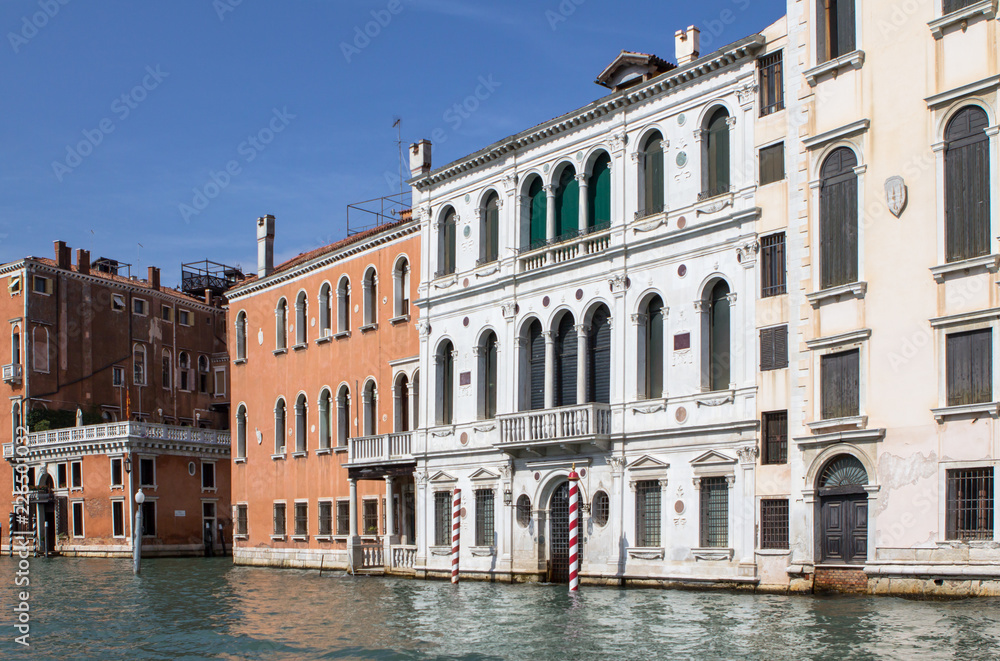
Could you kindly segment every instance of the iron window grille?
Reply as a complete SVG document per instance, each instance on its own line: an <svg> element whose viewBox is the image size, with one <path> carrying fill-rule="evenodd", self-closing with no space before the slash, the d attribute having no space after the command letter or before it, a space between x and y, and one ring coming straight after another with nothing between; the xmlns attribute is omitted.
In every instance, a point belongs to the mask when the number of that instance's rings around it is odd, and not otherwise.
<svg viewBox="0 0 1000 661"><path fill-rule="evenodd" d="M786 268L785 245L785 232L780 232L762 237L760 241L761 245L762 261L761 297L763 298L779 295L786 293Z"/></svg>
<svg viewBox="0 0 1000 661"><path fill-rule="evenodd" d="M763 442L762 464L783 464L787 462L787 411L765 412L762 419Z"/></svg>
<svg viewBox="0 0 1000 661"><path fill-rule="evenodd" d="M236 535L248 535L248 508L246 504L242 504L237 506L236 527Z"/></svg>
<svg viewBox="0 0 1000 661"><path fill-rule="evenodd" d="M492 546L494 541L494 491L491 489L477 489L475 493L476 517L476 523L475 542L477 546Z"/></svg>
<svg viewBox="0 0 1000 661"><path fill-rule="evenodd" d="M990 467L979 468L947 470L947 517L946 534L948 540L992 540L994 536L994 469Z"/></svg>
<svg viewBox="0 0 1000 661"><path fill-rule="evenodd" d="M610 500L608 494L603 491L598 491L594 496L592 504L592 517L594 522L598 525L603 527L608 523L610 516Z"/></svg>
<svg viewBox="0 0 1000 661"><path fill-rule="evenodd" d="M762 499L761 503L760 526L760 549L789 549L789 508L787 499Z"/></svg>
<svg viewBox="0 0 1000 661"><path fill-rule="evenodd" d="M728 547L728 481L726 477L705 477L700 480L700 539L702 547Z"/></svg>
<svg viewBox="0 0 1000 661"><path fill-rule="evenodd" d="M332 503L328 502L319 502L318 507L318 534L322 536L328 536L332 534Z"/></svg>
<svg viewBox="0 0 1000 661"><path fill-rule="evenodd" d="M655 479L636 482L636 545L640 547L655 547L660 545L660 530L661 492L659 482Z"/></svg>
<svg viewBox="0 0 1000 661"><path fill-rule="evenodd" d="M757 61L758 66L760 113L761 118L784 109L783 86L783 61L782 50L760 57Z"/></svg>
<svg viewBox="0 0 1000 661"><path fill-rule="evenodd" d="M273 534L277 536L285 535L286 529L285 504L275 504L273 512Z"/></svg>
<svg viewBox="0 0 1000 661"><path fill-rule="evenodd" d="M294 507L295 520L294 524L295 535L308 535L308 503L296 503Z"/></svg>
<svg viewBox="0 0 1000 661"><path fill-rule="evenodd" d="M530 521L531 513L531 503L530 499L527 495L523 494L518 497L516 508L516 519L519 526L523 527L527 527Z"/></svg>
<svg viewBox="0 0 1000 661"><path fill-rule="evenodd" d="M363 534L368 535L378 535L378 501L374 499L363 501L362 521L363 523Z"/></svg>
<svg viewBox="0 0 1000 661"><path fill-rule="evenodd" d="M337 502L337 535L348 535L350 532L350 504L346 501Z"/></svg>
<svg viewBox="0 0 1000 661"><path fill-rule="evenodd" d="M948 334L946 338L946 360L947 406L955 406L992 402L992 329L988 329Z"/></svg>
<svg viewBox="0 0 1000 661"><path fill-rule="evenodd" d="M440 546L448 546L451 542L451 492L438 491L434 495L435 527L435 545Z"/></svg>

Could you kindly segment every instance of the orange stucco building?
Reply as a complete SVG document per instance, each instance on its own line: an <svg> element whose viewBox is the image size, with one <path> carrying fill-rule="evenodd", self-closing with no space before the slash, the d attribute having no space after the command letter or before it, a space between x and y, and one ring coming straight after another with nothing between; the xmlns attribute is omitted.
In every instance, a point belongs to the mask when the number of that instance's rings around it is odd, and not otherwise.
<svg viewBox="0 0 1000 661"><path fill-rule="evenodd" d="M232 494L234 529L234 559L236 563L298 567L351 567L380 557L392 545L409 545L414 535L413 466L409 432L416 426L419 342L410 274L419 272L420 226L406 210L397 219L304 254L273 268L274 216L258 218L258 277L229 291L229 323L235 339L230 348L233 398Z"/></svg>

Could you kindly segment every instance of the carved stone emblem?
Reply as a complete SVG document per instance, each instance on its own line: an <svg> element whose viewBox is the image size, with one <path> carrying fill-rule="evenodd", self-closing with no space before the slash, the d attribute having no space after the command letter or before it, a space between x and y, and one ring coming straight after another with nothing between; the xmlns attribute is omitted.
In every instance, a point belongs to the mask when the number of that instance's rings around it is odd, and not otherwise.
<svg viewBox="0 0 1000 661"><path fill-rule="evenodd" d="M898 176L891 176L885 182L885 187L887 203L889 210L895 217L899 218L906 206L907 202L907 188L902 177Z"/></svg>

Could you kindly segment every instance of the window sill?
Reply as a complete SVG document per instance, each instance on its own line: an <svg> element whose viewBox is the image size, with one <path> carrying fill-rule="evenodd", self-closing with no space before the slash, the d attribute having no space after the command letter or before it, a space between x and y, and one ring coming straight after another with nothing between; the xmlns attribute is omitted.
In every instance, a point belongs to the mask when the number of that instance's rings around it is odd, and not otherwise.
<svg viewBox="0 0 1000 661"><path fill-rule="evenodd" d="M939 424L944 422L946 419L961 416L965 416L974 415L978 418L984 416L996 417L1000 416L1000 402L995 402L943 407L932 409L931 411L935 419Z"/></svg>
<svg viewBox="0 0 1000 661"><path fill-rule="evenodd" d="M366 333L372 331L377 330L379 324L375 323L369 323L371 324L366 324L360 327L359 330L362 333Z"/></svg>
<svg viewBox="0 0 1000 661"><path fill-rule="evenodd" d="M333 339L333 335L325 335L314 340L315 344L319 345L331 342Z"/></svg>
<svg viewBox="0 0 1000 661"><path fill-rule="evenodd" d="M270 539L273 541L286 541L286 535L275 535L271 534Z"/></svg>
<svg viewBox="0 0 1000 661"><path fill-rule="evenodd" d="M865 57L864 51L856 50L841 56L830 60L803 72L810 87L815 87L819 81L819 78L828 74L835 78L844 69L851 67L855 69L860 69L864 63Z"/></svg>
<svg viewBox="0 0 1000 661"><path fill-rule="evenodd" d="M112 491L117 490L124 490L124 485L119 484L117 485L111 485L110 488ZM58 487L61 489L65 489L66 487L64 486L62 487Z"/></svg>
<svg viewBox="0 0 1000 661"><path fill-rule="evenodd" d="M348 451L348 445L346 444L344 445L340 445L333 448L332 449L335 454L340 454L349 452Z"/></svg>
<svg viewBox="0 0 1000 661"><path fill-rule="evenodd" d="M334 536L330 535L318 535L314 537L314 541L321 542L334 542Z"/></svg>
<svg viewBox="0 0 1000 661"><path fill-rule="evenodd" d="M341 331L333 335L334 339L339 340L341 339L350 337L350 331L348 330L344 330L346 331Z"/></svg>
<svg viewBox="0 0 1000 661"><path fill-rule="evenodd" d="M332 448L319 448L315 450L315 454L318 455L328 455L332 453Z"/></svg>
<svg viewBox="0 0 1000 661"><path fill-rule="evenodd" d="M844 297L850 297L861 299L865 297L867 289L867 283L862 281L831 287L815 292L807 294L806 297L810 304L814 309L819 307L824 302L834 299L838 302Z"/></svg>
<svg viewBox="0 0 1000 661"><path fill-rule="evenodd" d="M388 322L392 325L396 325L402 323L409 322L411 318L409 313L391 318Z"/></svg>
<svg viewBox="0 0 1000 661"><path fill-rule="evenodd" d="M308 344L307 342L302 342L304 343L298 343L294 345L293 344L292 350L295 351L299 351L303 350L307 348Z"/></svg>
<svg viewBox="0 0 1000 661"><path fill-rule="evenodd" d="M756 555L767 556L785 556L790 554L790 549L770 549L772 548L765 549L761 549L759 548L755 550Z"/></svg>
<svg viewBox="0 0 1000 661"><path fill-rule="evenodd" d="M242 365L247 363L247 359L245 358L238 358L233 361L234 366L235 365Z"/></svg>
<svg viewBox="0 0 1000 661"><path fill-rule="evenodd" d="M451 546L430 546L430 554L437 556L447 556L451 555Z"/></svg>
<svg viewBox="0 0 1000 661"><path fill-rule="evenodd" d="M308 456L308 452L305 450L301 451L296 451L290 454L293 459L304 458Z"/></svg>
<svg viewBox="0 0 1000 661"><path fill-rule="evenodd" d="M236 541L245 541L249 538L248 534L234 534L232 538Z"/></svg>
<svg viewBox="0 0 1000 661"><path fill-rule="evenodd" d="M981 15L989 19L995 17L997 13L996 0L985 0L948 14L929 22L928 26L935 40L942 39L944 29L960 24L964 33L969 20Z"/></svg>
<svg viewBox="0 0 1000 661"><path fill-rule="evenodd" d="M854 416L828 419L807 423L807 427L813 432L817 432L838 427L854 427L858 429L863 429L867 427L868 418L865 414L861 416Z"/></svg>
<svg viewBox="0 0 1000 661"><path fill-rule="evenodd" d="M276 349L272 352L274 356L285 354L287 353L287 348L282 348L280 349Z"/></svg>
<svg viewBox="0 0 1000 661"><path fill-rule="evenodd" d="M297 534L291 536L290 540L293 542L308 542L308 535L301 535Z"/></svg>
<svg viewBox="0 0 1000 661"><path fill-rule="evenodd" d="M474 557L488 557L496 555L496 551L495 547L491 546L471 546L470 549L471 555Z"/></svg>
<svg viewBox="0 0 1000 661"><path fill-rule="evenodd" d="M283 453L279 453L277 454L272 454L271 457L272 460L285 460L287 456Z"/></svg>
<svg viewBox="0 0 1000 661"><path fill-rule="evenodd" d="M652 560L664 560L664 549L661 547L632 547L627 549L628 556L635 559Z"/></svg>
<svg viewBox="0 0 1000 661"><path fill-rule="evenodd" d="M973 269L985 269L986 271L996 273L1000 267L1000 254L992 254L958 261L929 268L936 283L941 283L945 281L946 276L960 272L964 275L969 275Z"/></svg>
<svg viewBox="0 0 1000 661"><path fill-rule="evenodd" d="M246 457L237 457L233 459L234 464L245 464L247 461Z"/></svg>
<svg viewBox="0 0 1000 661"><path fill-rule="evenodd" d="M701 547L691 549L692 555L696 561L731 561L734 556L734 549L725 547Z"/></svg>
<svg viewBox="0 0 1000 661"><path fill-rule="evenodd" d="M201 491L203 492L201 493L217 493L218 489L215 487L202 487Z"/></svg>

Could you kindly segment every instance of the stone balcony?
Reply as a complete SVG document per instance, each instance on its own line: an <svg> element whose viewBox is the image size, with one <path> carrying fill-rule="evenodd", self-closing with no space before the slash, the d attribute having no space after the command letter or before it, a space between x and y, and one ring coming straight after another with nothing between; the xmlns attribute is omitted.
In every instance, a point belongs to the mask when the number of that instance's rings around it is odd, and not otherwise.
<svg viewBox="0 0 1000 661"><path fill-rule="evenodd" d="M348 456L347 467L352 468L412 464L414 460L412 452L412 432L402 432L360 437L350 437L348 444Z"/></svg>
<svg viewBox="0 0 1000 661"><path fill-rule="evenodd" d="M540 457L610 450L611 408L608 404L591 403L585 404L499 415L500 441L495 447L516 457L534 456Z"/></svg>
<svg viewBox="0 0 1000 661"><path fill-rule="evenodd" d="M151 448L160 447L164 449L202 451L228 454L231 442L230 431L127 421L115 423L74 427L30 433L27 437L28 456L32 458L65 453L123 451L140 447ZM14 457L13 443L3 445L3 455L7 460Z"/></svg>

